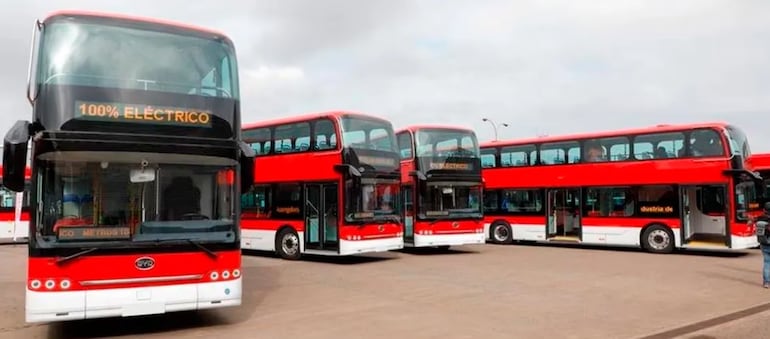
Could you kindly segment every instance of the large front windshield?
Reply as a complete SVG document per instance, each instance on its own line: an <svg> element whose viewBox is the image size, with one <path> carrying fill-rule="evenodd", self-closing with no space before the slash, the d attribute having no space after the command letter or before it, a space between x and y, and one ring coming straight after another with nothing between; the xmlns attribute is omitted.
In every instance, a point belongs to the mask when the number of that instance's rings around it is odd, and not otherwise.
<svg viewBox="0 0 770 339"><path fill-rule="evenodd" d="M397 152L396 141L394 131L391 123L380 120L351 116L345 116L340 119L341 123L343 146L348 148L357 149L374 150L390 152Z"/></svg>
<svg viewBox="0 0 770 339"><path fill-rule="evenodd" d="M235 165L232 160L202 156L187 156L168 154L137 153L107 154L99 152L59 152L42 154L38 162L38 201L42 205L38 212L37 232L39 246L52 246L67 243L112 244L130 241L138 242L176 239L223 242L234 242L234 181Z"/></svg>
<svg viewBox="0 0 770 339"><path fill-rule="evenodd" d="M419 214L423 218L482 217L481 192L482 188L480 184L476 183L440 182L428 182L425 191L420 194L420 203Z"/></svg>
<svg viewBox="0 0 770 339"><path fill-rule="evenodd" d="M84 22L58 20L45 25L40 51L37 84L51 84L91 86L110 88L134 89L219 97L238 98L237 66L233 47L221 39L210 39L143 29Z"/></svg>
<svg viewBox="0 0 770 339"><path fill-rule="evenodd" d="M400 209L399 190L400 184L398 180L375 179L364 178L362 179L348 179L346 183L346 193L345 197L346 203L345 217L347 222L386 221L393 221L397 219L399 214Z"/></svg>
<svg viewBox="0 0 770 339"><path fill-rule="evenodd" d="M477 139L475 133L471 131L448 129L420 129L415 133L416 153L417 157L448 157L477 158L481 157Z"/></svg>

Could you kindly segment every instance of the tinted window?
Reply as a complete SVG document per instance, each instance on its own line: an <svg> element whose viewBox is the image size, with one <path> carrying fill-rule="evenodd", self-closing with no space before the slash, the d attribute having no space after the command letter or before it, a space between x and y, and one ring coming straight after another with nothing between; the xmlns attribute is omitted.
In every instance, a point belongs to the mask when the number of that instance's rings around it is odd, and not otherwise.
<svg viewBox="0 0 770 339"><path fill-rule="evenodd" d="M579 143L575 141L568 142L550 143L541 145L540 150L540 163L546 165L573 163L579 162L580 159L579 154L580 147ZM569 154L573 155L571 159L566 156Z"/></svg>
<svg viewBox="0 0 770 339"><path fill-rule="evenodd" d="M355 149L366 149L396 152L396 138L391 123L386 121L355 116L348 116L340 118L343 137L343 146Z"/></svg>
<svg viewBox="0 0 770 339"><path fill-rule="evenodd" d="M46 27L40 51L37 84L77 85L110 88L118 88L167 92L209 97L238 97L236 58L234 49L223 41L154 31L92 23L63 19L49 23Z"/></svg>
<svg viewBox="0 0 770 339"><path fill-rule="evenodd" d="M413 156L412 147L412 140L410 132L403 132L397 135L398 144L400 151L400 155L401 159L408 159Z"/></svg>
<svg viewBox="0 0 770 339"><path fill-rule="evenodd" d="M585 215L589 217L614 217L633 216L636 209L634 194L632 190L628 188L590 188L586 190L585 211Z"/></svg>
<svg viewBox="0 0 770 339"><path fill-rule="evenodd" d="M721 135L712 129L698 129L690 132L690 147L689 152L691 156L698 157L705 157L720 156L724 155L724 146L722 142Z"/></svg>
<svg viewBox="0 0 770 339"><path fill-rule="evenodd" d="M274 141L275 153L291 153L309 150L310 123L305 122L299 122L301 123L296 123L277 126L274 132Z"/></svg>
<svg viewBox="0 0 770 339"><path fill-rule="evenodd" d="M684 156L684 134L680 132L671 132L669 133L658 133L639 135L634 137L634 156L637 160L656 159L676 158Z"/></svg>
<svg viewBox="0 0 770 339"><path fill-rule="evenodd" d="M500 154L500 167L506 167L535 165L537 158L537 151L535 145L525 145L521 146L511 146L502 148Z"/></svg>
<svg viewBox="0 0 770 339"><path fill-rule="evenodd" d="M745 158L750 157L751 153L747 137L741 130L736 127L732 126L727 126L727 130L729 135L730 143L730 147L732 154L741 155Z"/></svg>
<svg viewBox="0 0 770 339"><path fill-rule="evenodd" d="M500 190L500 210L504 212L519 214L541 214L543 211L543 198L541 190Z"/></svg>
<svg viewBox="0 0 770 339"><path fill-rule="evenodd" d="M481 164L483 168L490 168L495 167L497 166L496 161L496 149L492 148L488 148L486 149L482 149L481 152Z"/></svg>
<svg viewBox="0 0 770 339"><path fill-rule="evenodd" d="M333 122L327 119L323 119L315 122L314 131L315 138L314 145L314 150L327 150L336 148L336 133Z"/></svg>
<svg viewBox="0 0 770 339"><path fill-rule="evenodd" d="M257 156L269 154L271 148L272 140L269 128L261 128L257 129L245 130L242 133L242 137L245 143L249 144L255 152Z"/></svg>

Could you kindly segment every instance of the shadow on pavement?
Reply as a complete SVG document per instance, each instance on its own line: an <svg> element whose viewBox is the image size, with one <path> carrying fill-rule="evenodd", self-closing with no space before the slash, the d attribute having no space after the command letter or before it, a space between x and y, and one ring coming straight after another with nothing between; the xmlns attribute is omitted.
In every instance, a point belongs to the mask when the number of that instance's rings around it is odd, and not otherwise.
<svg viewBox="0 0 770 339"><path fill-rule="evenodd" d="M396 259L398 257L392 252L386 252L372 253L365 255L337 256L327 256L321 255L303 254L299 261L345 265L360 265L369 263L373 263ZM243 255L260 257L292 262L289 260L283 259L277 256L274 252L249 250L242 250Z"/></svg>
<svg viewBox="0 0 770 339"><path fill-rule="evenodd" d="M50 325L48 329L48 339L93 338L143 334L156 334L163 333L172 336L174 331L196 328L205 328L238 323L248 320L257 311L262 300L277 283L279 270L263 267L243 267L243 288L242 305L238 307L199 311L180 312L158 315L122 318L89 319L85 320L56 323Z"/></svg>
<svg viewBox="0 0 770 339"><path fill-rule="evenodd" d="M516 242L513 244L501 244L503 245L490 244L486 245L499 246L518 246L541 247L567 248L571 249L597 251L624 252L636 252L654 255L654 253L650 253L640 248L616 246L589 245L566 243L547 243L525 242ZM701 249L675 249L672 253L663 255L674 255L697 256L711 257L734 258L744 257L757 251L753 249L729 251L725 251Z"/></svg>

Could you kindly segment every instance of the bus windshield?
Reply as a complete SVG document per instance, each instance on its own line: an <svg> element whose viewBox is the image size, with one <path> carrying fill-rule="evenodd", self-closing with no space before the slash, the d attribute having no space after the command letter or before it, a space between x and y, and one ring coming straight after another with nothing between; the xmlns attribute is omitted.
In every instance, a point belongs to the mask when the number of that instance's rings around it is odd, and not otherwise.
<svg viewBox="0 0 770 339"><path fill-rule="evenodd" d="M123 242L159 241L180 238L211 242L231 242L236 238L233 220L236 200L234 182L235 164L233 160L215 157L149 153L59 152L50 152L39 156L37 196L42 198L37 225L39 247L60 246L88 242L90 247L101 241L107 246Z"/></svg>
<svg viewBox="0 0 770 339"><path fill-rule="evenodd" d="M206 39L201 37L181 35L146 29L150 24L134 24L130 27L113 24L90 23L85 17L74 20L55 20L45 26L39 55L37 84L41 85L56 84L144 90L216 97L239 98L237 72L234 48L223 40Z"/></svg>
<svg viewBox="0 0 770 339"><path fill-rule="evenodd" d="M420 129L415 133L416 153L417 157L449 157L480 158L480 152L477 139L474 132L464 130L442 129Z"/></svg>
<svg viewBox="0 0 770 339"><path fill-rule="evenodd" d="M397 220L400 211L399 188L400 184L398 180L383 179L361 178L360 184L356 184L357 179L348 179L346 185L346 210L345 214L347 222L366 221L392 221Z"/></svg>
<svg viewBox="0 0 770 339"><path fill-rule="evenodd" d="M342 134L343 146L347 148L393 152L397 152L395 135L393 131L392 124L380 120L351 116L340 117Z"/></svg>
<svg viewBox="0 0 770 339"><path fill-rule="evenodd" d="M481 194L482 188L479 183L445 182L427 182L427 189L420 193L420 218L427 218L468 217L474 218L482 216Z"/></svg>

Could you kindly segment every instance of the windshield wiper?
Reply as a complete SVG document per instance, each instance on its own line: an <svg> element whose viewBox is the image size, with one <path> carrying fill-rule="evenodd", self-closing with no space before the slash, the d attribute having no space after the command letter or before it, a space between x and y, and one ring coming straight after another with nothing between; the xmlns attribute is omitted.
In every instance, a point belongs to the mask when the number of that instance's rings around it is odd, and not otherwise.
<svg viewBox="0 0 770 339"><path fill-rule="evenodd" d="M380 217L384 218L383 219L392 221L400 225L401 224L401 220L398 216L394 215L384 215Z"/></svg>
<svg viewBox="0 0 770 339"><path fill-rule="evenodd" d="M92 252L93 252L100 249L95 247L93 248L89 248L73 254L65 257L61 257L57 258L56 263L59 264L63 263L68 261L79 257Z"/></svg>
<svg viewBox="0 0 770 339"><path fill-rule="evenodd" d="M159 244L167 242L172 242L185 241L191 244L205 252L207 255L214 259L218 259L218 254L210 249L204 246L198 242L193 239L192 239L186 238L188 239L157 239L150 242L155 242L153 243Z"/></svg>

